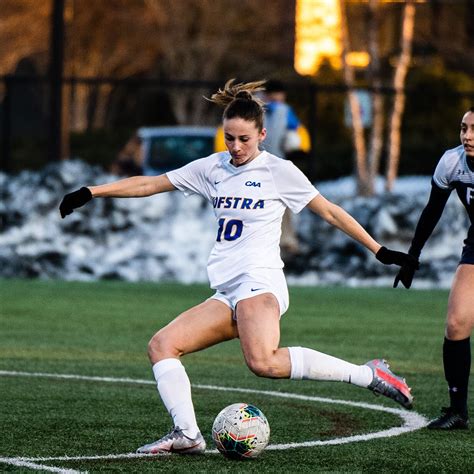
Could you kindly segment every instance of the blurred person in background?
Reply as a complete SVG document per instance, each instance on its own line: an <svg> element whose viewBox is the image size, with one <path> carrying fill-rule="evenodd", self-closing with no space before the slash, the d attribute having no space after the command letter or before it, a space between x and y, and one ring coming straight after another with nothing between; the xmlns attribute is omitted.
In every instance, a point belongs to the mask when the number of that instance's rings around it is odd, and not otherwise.
<svg viewBox="0 0 474 474"><path fill-rule="evenodd" d="M286 101L287 97L286 88L282 82L278 80L268 80L265 85L264 97L265 105L265 112L264 125L267 131L267 135L263 145L265 150L281 158L286 158L288 153L301 148L301 139L298 132L301 123L293 109Z"/></svg>
<svg viewBox="0 0 474 474"><path fill-rule="evenodd" d="M361 365L351 363L309 348L299 347L280 347L280 319L289 306L289 297L279 246L282 217L287 206L297 213L306 207L350 236L370 251L382 264L417 265L417 260L407 254L387 249L374 240L357 221L341 208L325 199L294 164L258 148L266 137L263 103L253 95L260 90L265 81L237 85L231 80L211 97L211 101L224 108L223 127L227 150L194 161L178 169L156 176L137 176L102 185L84 187L65 196L59 207L63 218L95 197L142 197L178 190L186 195L197 194L208 200L214 208L217 227L216 241L209 257L207 269L211 287L216 292L203 302L179 315L166 326L157 331L148 344L148 353L159 394L174 423L173 431L156 441L138 448L137 453L162 455L171 453L200 454L205 451L206 443L197 424L191 392L191 384L181 360L182 356L205 349L222 342L238 338L245 361L250 370L260 377L334 381L345 382L385 396L410 409L413 398L404 379L392 373L383 359L375 359Z"/></svg>
<svg viewBox="0 0 474 474"><path fill-rule="evenodd" d="M143 173L143 145L141 137L135 134L128 141L118 154L116 160L111 165L110 169L111 173L121 176L135 176Z"/></svg>
<svg viewBox="0 0 474 474"><path fill-rule="evenodd" d="M287 91L285 86L281 81L274 79L266 82L264 91L265 111L264 126L267 132L263 148L267 151L281 158L289 159L293 161L301 161L302 156L307 157L309 141L305 134L305 130L293 109L287 102ZM282 224L281 248L283 261L288 261L300 253L300 246L295 228L294 216L288 208L284 214Z"/></svg>
<svg viewBox="0 0 474 474"><path fill-rule="evenodd" d="M462 251L461 258L454 277L449 297L443 349L443 359L444 371L449 390L450 406L442 408L440 416L429 423L428 428L443 430L467 429L469 424L468 409L468 388L471 364L471 355L470 338L474 324L474 107L471 107L462 117L460 133L461 145L445 152L441 158L434 172L430 197L418 221L408 254L418 259L425 244L440 219L451 192L455 189L468 214L471 223ZM416 268L402 266L394 282L394 288L401 282L407 289L411 286Z"/></svg>

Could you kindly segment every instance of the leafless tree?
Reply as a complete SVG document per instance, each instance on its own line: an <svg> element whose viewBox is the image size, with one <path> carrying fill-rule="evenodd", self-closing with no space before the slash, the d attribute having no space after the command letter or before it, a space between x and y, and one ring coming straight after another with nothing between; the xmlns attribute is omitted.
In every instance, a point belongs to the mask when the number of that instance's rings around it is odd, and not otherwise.
<svg viewBox="0 0 474 474"><path fill-rule="evenodd" d="M154 38L155 26L143 1L110 0L101 3L94 0L82 0L69 4L70 12L67 19L66 30L66 74L84 77L106 77L125 78L144 73L152 68L161 51L161 46ZM84 131L87 127L100 128L104 126L108 102L113 87L109 84L103 84L95 88L80 82L74 89L71 111L71 122L73 131ZM91 97L96 97L95 106L91 111Z"/></svg>
<svg viewBox="0 0 474 474"><path fill-rule="evenodd" d="M346 0L340 0L341 18L342 54L342 61L345 84L349 88L348 99L352 117L352 127L357 177L357 190L359 195L372 195L375 191L375 179L379 171L383 143L384 121L384 100L381 92L382 82L380 63L380 39L379 26L382 7L380 0L369 0L369 8L368 49L371 57L371 62L368 73L368 79L372 89L372 111L373 121L370 132L369 141L369 149L367 153L364 131L361 120L360 107L354 90L355 86L354 72L344 59L350 49L349 33L347 23ZM400 51L394 73L393 80L393 86L396 92L394 97L388 125L388 161L386 173L386 190L391 191L398 172L401 142L401 122L404 110L405 98L404 90L406 77L411 58L411 50L413 41L415 13L415 0L407 0L403 7L402 24L402 30L400 36Z"/></svg>
<svg viewBox="0 0 474 474"><path fill-rule="evenodd" d="M346 59L350 49L349 33L347 23L346 0L340 0L341 22L341 30L342 50L341 54L344 78L345 83L348 88L348 99L351 116L352 129L357 177L357 186L358 194L363 195L370 194L370 188L369 177L367 167L367 153L360 104L355 89L355 80L353 67L348 63Z"/></svg>
<svg viewBox="0 0 474 474"><path fill-rule="evenodd" d="M0 18L0 75L9 74L13 72L21 59L29 57L34 57L44 65L47 64L47 60L49 44L49 22L51 11L51 2L48 0L2 0L0 4L1 13Z"/></svg>
<svg viewBox="0 0 474 474"><path fill-rule="evenodd" d="M281 53L282 38L291 38L291 28L282 28L281 19L287 17L288 0L242 0L238 2L230 0L134 0L65 0L65 76L125 78L138 75L176 80L215 80L245 74L252 79L263 77L274 68L275 60ZM23 57L42 57L42 72L47 73L52 0L1 0L0 35L0 73L9 73ZM72 130L80 132L88 128L99 128L104 126L113 88L109 85L92 86L78 80L70 90L65 90L65 103L70 103L70 122ZM209 104L202 100L202 95L194 90L177 89L171 93L171 103L179 123L201 123L210 120Z"/></svg>
<svg viewBox="0 0 474 474"><path fill-rule="evenodd" d="M401 140L401 124L405 103L405 94L404 89L406 76L411 59L412 47L414 31L415 16L416 8L413 0L407 0L403 8L403 17L401 39L401 51L397 61L393 82L395 93L390 119L389 130L389 142L388 161L386 173L386 190L391 192L395 180L398 174L400 156Z"/></svg>
<svg viewBox="0 0 474 474"><path fill-rule="evenodd" d="M277 1L267 2L251 0L241 0L237 3L232 0L144 0L155 21L156 27L156 37L162 48L162 53L159 60L160 69L170 79L197 79L209 81L219 79L234 69L240 76L244 70L250 76L264 70L263 58L280 46L282 33L278 23L282 17L280 8L288 2ZM182 89L171 93L174 112L179 123L200 123L206 120L208 105L195 90Z"/></svg>
<svg viewBox="0 0 474 474"><path fill-rule="evenodd" d="M372 86L372 114L373 120L369 138L368 161L369 176L368 179L368 194L374 194L374 183L380 167L380 163L383 146L384 116L384 97L381 91L382 84L379 41L381 8L380 10L380 0L369 0L369 7L368 42L368 47L370 58L370 64L368 70L369 82Z"/></svg>

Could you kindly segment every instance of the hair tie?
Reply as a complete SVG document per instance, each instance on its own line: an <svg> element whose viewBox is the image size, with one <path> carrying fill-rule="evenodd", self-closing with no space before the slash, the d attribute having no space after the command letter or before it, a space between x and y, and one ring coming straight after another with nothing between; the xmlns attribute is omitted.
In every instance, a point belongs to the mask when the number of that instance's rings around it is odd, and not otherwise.
<svg viewBox="0 0 474 474"><path fill-rule="evenodd" d="M249 100L249 101L253 100L253 97L251 93L247 91L240 91L235 95L235 99L240 99Z"/></svg>

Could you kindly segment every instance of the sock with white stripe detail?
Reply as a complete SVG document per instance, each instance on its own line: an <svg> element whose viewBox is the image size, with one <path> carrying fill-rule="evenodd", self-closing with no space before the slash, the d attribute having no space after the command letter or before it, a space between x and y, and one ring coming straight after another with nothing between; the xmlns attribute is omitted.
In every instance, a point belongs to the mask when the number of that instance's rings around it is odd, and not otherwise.
<svg viewBox="0 0 474 474"><path fill-rule="evenodd" d="M199 431L192 402L191 389L191 385L183 365L178 359L169 358L160 361L153 365L153 371L157 384L158 391L163 402L168 412L172 417L175 427L178 426L182 429L185 435L191 438L195 438Z"/></svg>
<svg viewBox="0 0 474 474"><path fill-rule="evenodd" d="M340 381L353 384L365 388L372 382L373 376L372 370L367 365L356 365L334 357L311 349L300 347L289 347L291 366L291 373L290 378L298 380L305 379L310 380L333 381Z"/></svg>

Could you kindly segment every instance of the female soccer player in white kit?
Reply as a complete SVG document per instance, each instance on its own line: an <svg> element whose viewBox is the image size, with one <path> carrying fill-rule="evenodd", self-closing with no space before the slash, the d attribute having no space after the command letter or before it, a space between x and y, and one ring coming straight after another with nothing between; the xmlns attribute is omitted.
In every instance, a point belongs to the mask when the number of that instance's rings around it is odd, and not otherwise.
<svg viewBox="0 0 474 474"><path fill-rule="evenodd" d="M279 247L282 217L286 207L297 213L307 207L331 224L339 228L375 254L382 263L417 267L418 261L409 255L382 247L343 209L325 199L293 164L259 149L265 137L263 105L252 93L261 89L264 81L235 85L232 80L209 99L224 107L223 124L227 151L197 160L179 169L154 177L138 176L103 185L84 187L64 197L59 209L63 218L94 197L142 197L178 189L186 195L199 193L213 205L217 223L216 241L208 261L208 274L211 287L217 291L212 297L181 314L154 335L149 343L148 352L160 396L174 423L174 429L161 439L141 447L137 452L147 454L163 454L174 453L199 454L204 452L206 445L195 418L190 382L180 360L183 355L204 349L224 341L239 338L245 360L251 371L260 377L342 381L366 388L391 398L406 408L411 408L412 396L405 380L393 374L384 360L376 359L362 365L356 365L308 348L297 347L279 348L280 333L279 320L288 307L289 299Z"/></svg>

